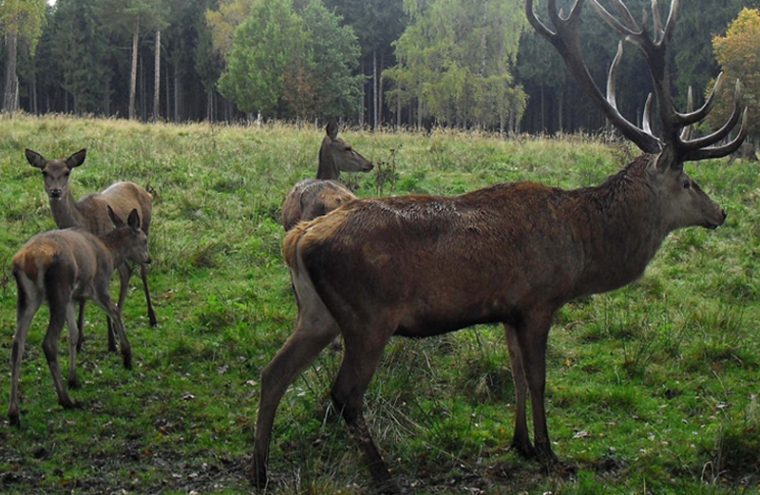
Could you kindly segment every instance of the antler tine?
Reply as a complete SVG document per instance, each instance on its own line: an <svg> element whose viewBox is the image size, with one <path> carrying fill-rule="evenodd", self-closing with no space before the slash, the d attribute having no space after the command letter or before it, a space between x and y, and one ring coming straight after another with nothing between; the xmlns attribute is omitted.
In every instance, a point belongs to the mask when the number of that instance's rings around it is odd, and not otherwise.
<svg viewBox="0 0 760 495"><path fill-rule="evenodd" d="M615 5L618 11L628 24L629 26L633 26L635 30L640 30L635 19L627 7L622 0L615 0Z"/></svg>
<svg viewBox="0 0 760 495"><path fill-rule="evenodd" d="M689 85L687 95L687 112L693 112L694 99L692 86ZM683 143L689 140L691 135L691 126L687 124L682 130L681 133L680 138Z"/></svg>
<svg viewBox="0 0 760 495"><path fill-rule="evenodd" d="M665 32L657 0L651 0L651 8L653 16L654 25L655 33L655 43L659 43L664 36Z"/></svg>
<svg viewBox="0 0 760 495"><path fill-rule="evenodd" d="M583 59L581 44L577 27L579 21L584 0L576 0L568 16L564 17L557 12L556 0L548 0L549 18L553 25L554 31L541 22L533 12L533 0L526 0L526 13L529 21L540 35L545 37L558 51L562 57L568 69L584 91L603 112L609 121L628 139L634 142L639 148L648 153L658 153L662 148L660 140L656 137L647 133L626 119L619 111L614 103L616 64L610 69L613 81L608 83L608 91L611 101L604 95L592 77ZM599 0L591 0L594 5ZM621 25L626 31L630 30Z"/></svg>
<svg viewBox="0 0 760 495"><path fill-rule="evenodd" d="M650 91L646 100L642 117L642 128L647 134L654 135L651 127L651 119L653 104L653 95Z"/></svg>
<svg viewBox="0 0 760 495"><path fill-rule="evenodd" d="M677 117L680 124L684 125L688 125L696 123L704 119L709 113L714 105L716 95L721 92L724 81L723 76L723 71L716 78L714 85L704 104L699 109L695 111L691 108L687 109L687 113L677 113Z"/></svg>
<svg viewBox="0 0 760 495"><path fill-rule="evenodd" d="M683 161L697 161L705 159L718 158L724 157L738 150L741 145L746 138L748 133L748 109L745 108L742 115L742 121L740 131L734 139L725 145L698 149L684 155Z"/></svg>
<svg viewBox="0 0 760 495"><path fill-rule="evenodd" d="M742 113L741 106L742 90L740 81L737 79L734 97L734 108L730 117L721 128L706 136L692 140L681 140L678 144L679 150L688 154L689 152L706 148L726 138L737 124Z"/></svg>
<svg viewBox="0 0 760 495"><path fill-rule="evenodd" d="M617 51L615 57L614 57L608 73L607 86L607 100L613 107L617 109L616 98L616 80L618 69L623 53L623 45L622 41L619 41Z"/></svg>
<svg viewBox="0 0 760 495"><path fill-rule="evenodd" d="M529 22L536 31L543 36L548 40L554 44L554 39L556 39L557 34L549 29L543 22L539 20L535 14L533 7L533 0L526 0L525 9L526 7L526 15Z"/></svg>
<svg viewBox="0 0 760 495"><path fill-rule="evenodd" d="M638 26L636 24L627 8L623 4L622 8L627 12L627 17L630 17L630 20L635 27L635 30L628 27L622 23L606 9L600 4L598 0L592 0L591 3L595 10L597 11L598 15L623 37L637 38L639 36L643 33L642 29ZM622 4L622 0L616 0L616 4Z"/></svg>
<svg viewBox="0 0 760 495"><path fill-rule="evenodd" d="M661 43L672 38L676 22L679 7L680 3L680 0L672 0L671 3L670 9L664 30L663 36L659 43Z"/></svg>

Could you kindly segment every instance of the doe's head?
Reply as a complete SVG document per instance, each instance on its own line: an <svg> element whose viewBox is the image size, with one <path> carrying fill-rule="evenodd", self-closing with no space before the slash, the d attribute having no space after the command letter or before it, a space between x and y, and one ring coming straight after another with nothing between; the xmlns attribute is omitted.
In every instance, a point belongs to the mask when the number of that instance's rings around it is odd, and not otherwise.
<svg viewBox="0 0 760 495"><path fill-rule="evenodd" d="M356 171L366 172L372 170L374 165L359 153L353 149L351 145L338 136L338 127L336 123L330 122L326 128L326 134L323 140L319 153L320 171L317 178L332 179L337 179L340 171L358 172ZM322 175L326 172L322 169L327 169L331 170L331 176Z"/></svg>
<svg viewBox="0 0 760 495"><path fill-rule="evenodd" d="M44 180L44 184L45 190L51 200L56 201L60 200L67 194L69 177L71 170L79 166L85 161L86 153L86 149L82 149L65 159L56 159L48 160L38 153L26 148L25 153L26 158L30 165L41 170Z"/></svg>
<svg viewBox="0 0 760 495"><path fill-rule="evenodd" d="M148 251L148 237L141 228L141 221L137 210L133 209L128 216L126 224L113 210L109 204L107 208L109 216L115 227L116 232L119 237L119 248L127 260L140 264L147 264L151 263Z"/></svg>

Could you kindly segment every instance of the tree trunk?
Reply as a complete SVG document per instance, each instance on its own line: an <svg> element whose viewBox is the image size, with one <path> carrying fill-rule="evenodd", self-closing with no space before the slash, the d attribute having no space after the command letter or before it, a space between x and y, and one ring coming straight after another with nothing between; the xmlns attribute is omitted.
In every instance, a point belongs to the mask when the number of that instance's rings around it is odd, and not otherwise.
<svg viewBox="0 0 760 495"><path fill-rule="evenodd" d="M382 71L384 66L384 52L381 52L379 71L380 69L378 88L378 127L382 126L383 122L384 94L384 86L383 75Z"/></svg>
<svg viewBox="0 0 760 495"><path fill-rule="evenodd" d="M137 69L138 53L139 31L139 20L135 20L133 31L132 48L131 70L130 81L130 88L129 101L128 116L130 120L135 120L135 102L137 82Z"/></svg>
<svg viewBox="0 0 760 495"><path fill-rule="evenodd" d="M360 106L359 121L359 126L362 127L364 126L365 115L366 93L366 82L362 82L362 101ZM366 73L366 65L364 60L362 60L362 72L363 78Z"/></svg>
<svg viewBox="0 0 760 495"><path fill-rule="evenodd" d="M562 85L558 90L557 115L557 132L562 134L563 130L564 110L564 91Z"/></svg>
<svg viewBox="0 0 760 495"><path fill-rule="evenodd" d="M157 123L160 118L160 78L161 56L161 30L157 29L155 36L155 45L154 68L154 89L153 112L153 121Z"/></svg>
<svg viewBox="0 0 760 495"><path fill-rule="evenodd" d="M372 56L372 68L373 72L372 81L372 107L373 113L372 128L373 130L377 129L378 125L378 85L377 62L377 54L375 49L373 49Z"/></svg>
<svg viewBox="0 0 760 495"><path fill-rule="evenodd" d="M174 118L175 122L179 122L181 119L183 114L182 103L182 91L180 73L180 65L178 61L174 65L174 103L175 111Z"/></svg>
<svg viewBox="0 0 760 495"><path fill-rule="evenodd" d="M105 86L103 106L103 111L105 116L111 116L111 84L110 86L111 80L109 75L105 79Z"/></svg>
<svg viewBox="0 0 760 495"><path fill-rule="evenodd" d="M541 133L546 133L545 120L545 98L544 87L541 83L540 90L540 127Z"/></svg>
<svg viewBox="0 0 760 495"><path fill-rule="evenodd" d="M3 112L15 112L18 107L17 93L18 81L16 72L17 58L17 47L18 41L17 34L13 33L6 38L7 52L3 104L2 108Z"/></svg>
<svg viewBox="0 0 760 495"><path fill-rule="evenodd" d="M139 119L143 122L147 120L147 102L146 98L147 92L146 85L147 87L147 70L145 66L144 57L142 56L140 61L138 61L138 74L140 86L139 89Z"/></svg>
<svg viewBox="0 0 760 495"><path fill-rule="evenodd" d="M38 104L37 85L36 70L33 69L31 75L30 103L31 107L30 109L31 113L37 115L39 112Z"/></svg>
<svg viewBox="0 0 760 495"><path fill-rule="evenodd" d="M401 93L402 89L400 83L397 88L398 94L396 105L396 126L397 130L400 130L401 126L401 115L402 111L401 98Z"/></svg>
<svg viewBox="0 0 760 495"><path fill-rule="evenodd" d="M165 111L166 119L167 121L172 117L173 113L172 113L170 81L170 71L168 67L165 71L165 79L164 83L165 93L165 100L166 104Z"/></svg>

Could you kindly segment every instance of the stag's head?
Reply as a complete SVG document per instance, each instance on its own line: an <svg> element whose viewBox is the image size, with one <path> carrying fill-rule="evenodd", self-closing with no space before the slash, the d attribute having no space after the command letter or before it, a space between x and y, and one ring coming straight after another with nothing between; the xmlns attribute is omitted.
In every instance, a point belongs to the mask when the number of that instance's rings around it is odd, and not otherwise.
<svg viewBox="0 0 760 495"><path fill-rule="evenodd" d="M126 224L114 211L109 204L107 207L108 214L115 228L109 235L116 237L118 246L126 260L139 264L147 264L151 263L148 250L148 239L145 233L141 228L141 221L137 210L133 209L128 216Z"/></svg>
<svg viewBox="0 0 760 495"><path fill-rule="evenodd" d="M337 179L341 171L358 172L356 171L366 172L373 169L373 164L353 149L351 145L338 137L338 127L336 123L330 122L326 128L326 134L323 140L319 153L319 169L317 179Z"/></svg>
<svg viewBox="0 0 760 495"><path fill-rule="evenodd" d="M46 192L51 200L56 201L61 200L68 192L68 183L71 170L84 162L86 155L86 149L81 150L64 159L58 159L48 160L38 153L27 148L25 151L26 158L30 165L41 170L44 180L44 184Z"/></svg>
<svg viewBox="0 0 760 495"><path fill-rule="evenodd" d="M741 88L737 80L732 114L724 125L710 134L692 139L690 135L691 126L705 119L713 107L715 96L722 88L723 78L719 75L711 92L699 109L693 111L691 89L687 111L681 112L675 108L671 91L672 85L669 68L668 46L672 39L680 0L672 0L667 20L663 20L656 0L652 0L651 27L649 15L645 12L640 24L621 0L609 0L619 15L614 15L597 0L589 0L598 15L625 40L633 44L642 52L647 63L654 87L645 104L641 127L632 123L621 114L616 105L616 75L623 53L623 41L619 42L617 53L609 70L605 95L597 86L584 62L578 27L584 0L576 0L567 16L556 8L556 0L548 0L548 14L553 30L535 16L532 0L526 0L526 12L531 25L558 50L577 82L616 128L650 157L647 173L649 184L655 195L664 225L669 230L690 226L719 227L725 220L726 214L684 171L684 162L723 157L737 150L747 136L747 111L740 108ZM736 136L723 144L741 118L742 124Z"/></svg>

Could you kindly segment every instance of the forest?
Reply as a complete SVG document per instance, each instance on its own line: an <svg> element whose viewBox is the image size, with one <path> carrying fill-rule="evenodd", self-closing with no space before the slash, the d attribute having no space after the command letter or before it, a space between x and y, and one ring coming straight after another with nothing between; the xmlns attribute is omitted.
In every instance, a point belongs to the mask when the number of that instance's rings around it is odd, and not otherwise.
<svg viewBox="0 0 760 495"><path fill-rule="evenodd" d="M523 0L0 0L0 28L4 35L1 62L4 112L55 113L102 116L166 122L279 120L292 121L338 119L360 127L473 128L514 133L550 133L596 132L605 127L605 121L570 80L559 58L526 24ZM719 70L743 81L751 112L758 112L760 65L756 54L760 17L757 0L692 0L681 12L671 54L677 104L684 106L689 86L699 95L707 92ZM639 54L629 48L620 77L618 106L633 122L638 120L651 85ZM597 81L603 81L617 46L610 28L595 21L583 24L587 64ZM631 0L631 12L642 12L646 0Z"/></svg>

